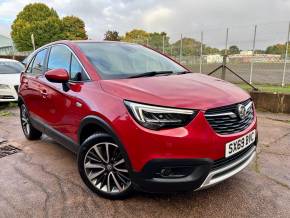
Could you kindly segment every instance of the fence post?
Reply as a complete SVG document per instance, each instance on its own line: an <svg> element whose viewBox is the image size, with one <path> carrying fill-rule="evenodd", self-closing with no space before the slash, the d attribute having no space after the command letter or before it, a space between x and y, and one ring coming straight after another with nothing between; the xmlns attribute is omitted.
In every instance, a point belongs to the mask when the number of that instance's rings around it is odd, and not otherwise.
<svg viewBox="0 0 290 218"><path fill-rule="evenodd" d="M165 53L165 35L163 35L163 40L162 38L163 42L162 47L162 52Z"/></svg>
<svg viewBox="0 0 290 218"><path fill-rule="evenodd" d="M201 33L201 39L200 43L201 41L200 46L200 66L199 69L200 67L199 72L202 73L202 64L203 50L203 30Z"/></svg>
<svg viewBox="0 0 290 218"><path fill-rule="evenodd" d="M286 86L285 85L285 81L286 69L287 65L288 53L289 41L290 27L290 23L289 21L288 30L287 38L286 47L285 53L284 64L283 74L282 83L282 87Z"/></svg>
<svg viewBox="0 0 290 218"><path fill-rule="evenodd" d="M31 35L31 40L33 48L33 50L37 49L35 47L35 41L33 33Z"/></svg>
<svg viewBox="0 0 290 218"><path fill-rule="evenodd" d="M253 69L254 61L255 51L256 37L257 25L255 25L254 28L254 36L253 41L252 56L250 68L250 79L249 83L252 84Z"/></svg>
<svg viewBox="0 0 290 218"><path fill-rule="evenodd" d="M222 70L221 79L224 80L225 80L226 74L226 69L225 65L226 67L226 63L228 52L228 42L229 28L227 28L226 31L226 37L225 46L225 50L223 60Z"/></svg>
<svg viewBox="0 0 290 218"><path fill-rule="evenodd" d="M182 45L183 47L182 40L183 38L181 33L180 46L180 53L179 62L181 63L182 56L182 52L183 48Z"/></svg>

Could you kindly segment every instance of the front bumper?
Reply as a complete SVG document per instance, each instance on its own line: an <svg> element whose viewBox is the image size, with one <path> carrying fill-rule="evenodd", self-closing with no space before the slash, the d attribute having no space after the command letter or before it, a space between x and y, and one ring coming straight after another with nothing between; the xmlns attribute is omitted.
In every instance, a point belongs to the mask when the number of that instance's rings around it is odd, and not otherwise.
<svg viewBox="0 0 290 218"><path fill-rule="evenodd" d="M0 90L0 102L6 102L17 101L18 99L18 85L9 85L9 88L1 89Z"/></svg>
<svg viewBox="0 0 290 218"><path fill-rule="evenodd" d="M229 158L225 158L215 161L208 159L183 159L169 160L163 159L153 160L146 164L142 172L133 174L132 180L137 188L148 192L159 193L177 192L182 191L195 190L195 191L207 188L215 185L233 176L248 166L249 164L254 158L256 154L257 138L256 141L250 146ZM162 175L163 169L179 169L178 176L171 174L174 176ZM180 176L183 172L184 176Z"/></svg>

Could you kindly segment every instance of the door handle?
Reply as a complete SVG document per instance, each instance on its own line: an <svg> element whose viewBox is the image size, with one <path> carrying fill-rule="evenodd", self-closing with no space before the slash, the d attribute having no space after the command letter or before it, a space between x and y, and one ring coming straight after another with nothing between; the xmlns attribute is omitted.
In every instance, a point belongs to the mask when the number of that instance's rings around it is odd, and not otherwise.
<svg viewBox="0 0 290 218"><path fill-rule="evenodd" d="M28 88L28 81L27 80L23 80L22 82L24 87L27 88Z"/></svg>
<svg viewBox="0 0 290 218"><path fill-rule="evenodd" d="M47 98L48 92L47 94L47 90L43 89L45 90L41 90L40 93L41 93L43 98Z"/></svg>

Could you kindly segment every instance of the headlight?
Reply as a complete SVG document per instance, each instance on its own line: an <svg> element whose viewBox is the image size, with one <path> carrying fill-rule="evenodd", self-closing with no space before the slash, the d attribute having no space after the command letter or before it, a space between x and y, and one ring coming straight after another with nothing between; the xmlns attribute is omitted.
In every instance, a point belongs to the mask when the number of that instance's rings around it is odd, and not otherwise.
<svg viewBox="0 0 290 218"><path fill-rule="evenodd" d="M138 123L144 127L149 129L156 130L167 128L174 128L184 126L188 124L193 118L196 114L196 111L192 110L184 109L179 109L147 105L128 101L124 101L126 106L131 114Z"/></svg>
<svg viewBox="0 0 290 218"><path fill-rule="evenodd" d="M10 89L10 86L5 84L0 84L0 89Z"/></svg>

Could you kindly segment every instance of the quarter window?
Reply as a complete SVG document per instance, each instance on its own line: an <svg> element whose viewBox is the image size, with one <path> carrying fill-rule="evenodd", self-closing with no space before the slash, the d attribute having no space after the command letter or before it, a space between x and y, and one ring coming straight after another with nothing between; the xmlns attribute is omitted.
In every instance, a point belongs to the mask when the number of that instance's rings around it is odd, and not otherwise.
<svg viewBox="0 0 290 218"><path fill-rule="evenodd" d="M72 53L71 60L70 76L70 80L75 81L84 81L89 79L84 71L82 67Z"/></svg>

